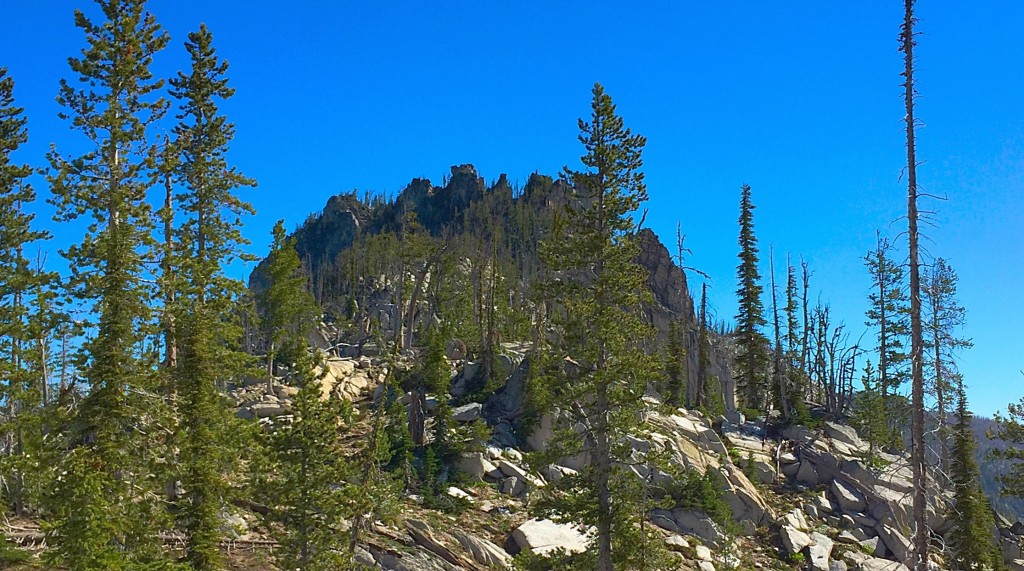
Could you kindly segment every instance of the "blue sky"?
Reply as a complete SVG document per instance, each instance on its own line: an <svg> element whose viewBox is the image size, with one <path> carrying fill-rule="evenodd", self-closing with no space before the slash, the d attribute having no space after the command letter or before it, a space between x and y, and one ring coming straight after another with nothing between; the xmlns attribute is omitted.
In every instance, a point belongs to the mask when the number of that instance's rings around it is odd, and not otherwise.
<svg viewBox="0 0 1024 571"><path fill-rule="evenodd" d="M452 164L473 163L488 181L503 173L522 184L533 170L551 174L578 161L576 118L587 113L592 83L603 82L630 128L648 137L645 164L650 196L648 223L670 244L679 220L693 253L690 263L712 275L712 302L719 315L730 318L735 311L736 223L740 184L752 185L765 274L770 244L781 267L786 252L807 258L813 272L813 285L857 338L863 332L868 280L860 257L874 244L876 229L894 238L904 229L903 131L897 38L902 2L817 3L735 2L370 2L234 0L151 0L149 7L172 36L172 46L158 57L156 72L169 75L187 64L181 42L202 21L210 27L238 95L223 108L237 126L233 162L260 183L248 196L260 213L246 225L255 253L264 253L272 224L281 217L294 227L338 192L356 189L395 194L414 176L440 181ZM977 345L961 357L975 410L987 414L1024 395L1024 300L1019 291L1024 275L1020 233L1024 228L1024 43L1024 4L1012 0L963 2L923 0L918 3L920 92L919 177L923 190L949 199L924 206L937 211L926 244L930 253L947 258L960 274L960 298L969 311L966 332ZM87 0L8 3L0 43L0 60L17 82L16 96L29 115L31 140L18 158L40 165L51 141L66 150L81 142L58 118L55 98L60 77L70 77L66 59L84 46L83 34L73 26L73 8L97 12ZM60 244L75 238L75 229L55 227L42 204L39 209Z"/></svg>

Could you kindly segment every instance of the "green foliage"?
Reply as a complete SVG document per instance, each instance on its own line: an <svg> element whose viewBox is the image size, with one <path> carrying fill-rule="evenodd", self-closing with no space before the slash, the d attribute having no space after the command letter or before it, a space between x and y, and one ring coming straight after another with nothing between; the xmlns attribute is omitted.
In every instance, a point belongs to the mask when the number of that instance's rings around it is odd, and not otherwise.
<svg viewBox="0 0 1024 571"><path fill-rule="evenodd" d="M747 456L741 464L743 474L754 484L760 483L760 479L755 467L754 459L752 453L753 452L748 452Z"/></svg>
<svg viewBox="0 0 1024 571"><path fill-rule="evenodd" d="M947 472L950 463L948 415L952 405L951 398L957 384L962 383L955 363L958 351L974 346L970 340L958 336L957 330L965 324L966 310L956 301L958 277L954 269L943 258L938 258L923 278L921 290L924 309L923 324L926 336L924 344L926 370L936 402L936 412L939 422L940 456L940 467Z"/></svg>
<svg viewBox="0 0 1024 571"><path fill-rule="evenodd" d="M665 370L668 381L665 387L664 401L669 405L676 406L680 404L682 390L686 385L685 378L686 370L685 366L686 360L686 354L682 342L682 335L677 322L673 320L669 322L668 342L664 352Z"/></svg>
<svg viewBox="0 0 1024 571"><path fill-rule="evenodd" d="M760 283L761 277L757 266L759 262L757 240L754 234L753 215L754 206L751 200L751 190L749 185L742 185L741 190L740 215L739 220L740 229L739 240L740 249L737 276L739 284L737 291L739 303L736 319L737 327L735 335L738 349L736 376L744 405L749 408L763 410L768 406L767 397L768 388L766 375L769 363L768 342L760 330L765 324L763 304L761 298L763 287Z"/></svg>
<svg viewBox="0 0 1024 571"><path fill-rule="evenodd" d="M547 553L543 555L535 554L528 550L524 550L517 554L513 561L513 568L517 571L548 571L554 569L565 570L588 571L595 568L596 564L595 553L591 550L580 553L571 554L560 548Z"/></svg>
<svg viewBox="0 0 1024 571"><path fill-rule="evenodd" d="M733 522L731 509L725 499L723 475L712 469L708 469L704 474L694 470L687 470L675 475L665 492L675 502L673 507L703 512L721 526L731 529Z"/></svg>
<svg viewBox="0 0 1024 571"><path fill-rule="evenodd" d="M21 549L14 543L4 536L0 535L0 564L9 565L24 563L30 560L32 556L30 552Z"/></svg>
<svg viewBox="0 0 1024 571"><path fill-rule="evenodd" d="M272 532L279 541L278 557L284 567L290 569L327 570L343 568L351 562L346 533L342 529L344 521L353 515L350 499L358 496L351 478L352 467L347 463L342 438L352 421L352 410L348 401L322 400L319 380L312 374L313 362L308 352L301 352L295 371L299 392L293 400L294 422L278 427L269 437L268 448L270 467L260 488L271 508L268 517Z"/></svg>
<svg viewBox="0 0 1024 571"><path fill-rule="evenodd" d="M851 423L857 430L859 435L869 443L868 462L872 461L879 446L883 446L889 442L890 436L886 418L885 402L881 393L881 386L875 375L875 369L869 360L865 366L862 378L863 390L854 395L851 414Z"/></svg>
<svg viewBox="0 0 1024 571"><path fill-rule="evenodd" d="M992 449L989 457L1009 463L1008 469L1002 474L998 476L997 480L1001 487L1001 495L1019 498L1024 498L1024 449L1019 445L1024 444L1024 398L1020 402L1008 404L1006 414L997 413L994 419L996 423L994 429L990 430L988 435L990 439L1004 441L1013 445Z"/></svg>
<svg viewBox="0 0 1024 571"><path fill-rule="evenodd" d="M711 374L707 379L705 394L707 395L706 402L700 409L702 413L708 418L715 419L725 414L725 405L721 385L717 376Z"/></svg>
<svg viewBox="0 0 1024 571"><path fill-rule="evenodd" d="M995 541L998 536L995 528L993 514L980 484L980 473L974 457L975 438L970 425L971 415L967 408L965 391L962 383L958 385L957 421L953 431L953 446L951 458L951 479L954 495L950 515L953 521L953 526L949 533L950 561L952 568L990 570L1002 568L1002 555Z"/></svg>
<svg viewBox="0 0 1024 571"><path fill-rule="evenodd" d="M639 304L650 296L645 285L647 275L635 262L638 252L632 215L647 198L641 167L641 153L646 140L626 129L609 96L598 83L593 90L591 121L579 120L580 140L587 152L581 159L586 171L565 170L564 179L572 184L574 195L568 207L557 216L551 237L542 244L542 257L553 277L540 288L544 300L557 302L549 318L557 340L542 349L540 366L530 380L530 394L541 410L559 409L570 418L565 427L558 427L547 452L557 458L587 452L591 464L576 477L566 478L544 489L544 496L538 504L539 510L559 519L571 520L597 529L597 568L606 570L614 567L637 568L651 546L638 539L643 494L634 475L623 466L630 448L619 440L621 435L641 432L638 419L646 384L655 378L655 361L642 350L642 341L652 334L639 316Z"/></svg>
<svg viewBox="0 0 1024 571"><path fill-rule="evenodd" d="M3 500L20 516L43 484L39 477L45 408L50 400L47 372L53 361L48 357L49 341L62 318L54 305L56 275L42 270L42 258L35 265L23 253L50 237L48 232L33 230L34 215L24 209L36 200L36 193L27 181L31 168L13 162L13 154L28 138L23 109L14 105L14 83L4 68L0 68L0 432L9 438L7 452L0 459L0 477L5 483Z"/></svg>
<svg viewBox="0 0 1024 571"><path fill-rule="evenodd" d="M186 46L192 65L189 75L181 72L171 82L171 94L180 101L180 122L175 129L176 142L167 149L169 175L183 187L176 197L186 220L177 230L165 264L168 276L161 285L174 291L168 298L177 361L171 359L173 386L178 392L177 411L180 421L176 437L179 448L178 476L185 493L179 504L179 520L185 532L185 558L194 570L210 570L222 567L219 543L223 536L221 512L227 503L231 474L236 473L243 448L236 447L228 437L238 433L238 426L217 386L232 378L240 378L250 361L239 345L242 332L234 317L245 284L224 274L224 267L236 259L248 259L241 247L248 243L240 234L240 217L254 210L233 193L238 187L255 185L226 164L225 156L235 128L218 112L217 101L229 98L233 93L226 80L227 63L217 59L209 30L205 26L190 34ZM173 212L163 212L169 222Z"/></svg>
<svg viewBox="0 0 1024 571"><path fill-rule="evenodd" d="M879 391L886 405L887 417L892 418L889 396L897 392L908 378L906 364L909 358L904 346L909 334L909 302L904 285L905 276L903 266L892 259L893 246L887 239L879 237L875 249L867 253L864 258L872 283L872 291L869 295L870 306L866 314L867 326L877 328L878 378ZM890 423L890 432L896 432L897 428ZM893 435L888 439L892 442L898 438Z"/></svg>
<svg viewBox="0 0 1024 571"><path fill-rule="evenodd" d="M295 249L293 238L287 238L282 219L273 227L273 241L266 265L268 286L257 295L257 308L261 317L261 324L268 346L267 356L268 370L268 388L272 388L270 379L273 375L274 364L279 360L291 362L299 358L304 348L304 340L298 341L300 333L307 331L316 313L315 301L306 289L308 277L301 273L301 262Z"/></svg>
<svg viewBox="0 0 1024 571"><path fill-rule="evenodd" d="M68 62L77 78L62 81L58 101L63 108L62 115L87 143L81 156L65 157L54 148L48 155L50 170L48 178L59 223L86 218L85 236L62 253L69 263L68 292L91 320L81 351L80 375L88 381L88 393L70 421L51 433L55 447L64 452L57 462L52 493L48 495L47 543L53 548L47 555L73 571L99 569L120 570L158 563L163 557L158 532L167 516L161 500L166 479L166 406L155 394L158 385L149 353L143 349L152 328L150 301L154 292L145 267L151 258L153 215L145 197L154 180L158 149L150 139L150 129L163 115L168 105L158 94L163 82L154 80L149 68L155 56L169 41L141 0L97 0L105 20L95 23L77 10L74 22L85 33L87 46Z"/></svg>

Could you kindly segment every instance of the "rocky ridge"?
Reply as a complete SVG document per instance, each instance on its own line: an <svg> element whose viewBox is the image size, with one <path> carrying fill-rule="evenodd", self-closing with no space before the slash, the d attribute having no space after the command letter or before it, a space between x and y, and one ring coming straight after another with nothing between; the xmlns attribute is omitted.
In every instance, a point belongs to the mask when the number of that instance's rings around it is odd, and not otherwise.
<svg viewBox="0 0 1024 571"><path fill-rule="evenodd" d="M825 420L817 430L791 426L778 436L766 435L762 420L748 420L735 411L714 420L694 411L665 408L654 394L648 397L647 434L627 437L636 450L657 449L677 468L721 474L722 490L736 525L728 530L702 512L681 508L654 508L648 515L649 525L678 557L678 569L708 571L727 568L894 571L907 569L910 555L911 503L911 473L906 456L877 451L873 462L867 462L868 445L849 426ZM388 525L379 522L357 554L359 561L371 568L389 570L507 569L520 551L544 554L553 550L580 551L589 548L588 530L528 516L530 496L547 484L581 467L579 457L533 470L527 460L530 451L543 448L554 418L547 414L525 440L518 440L529 346L505 345L500 368L508 374L502 388L480 402L470 402L454 409L458 423L485 422L491 438L460 458L447 493L471 507L453 516L424 508L419 497L409 496L404 520ZM374 390L386 372L379 357L330 357L326 361L322 398L345 398L369 407L380 392ZM268 395L264 381L244 383L231 392L239 405L239 415L268 425L289 420L289 396L294 389L280 381ZM477 364L452 348L453 375L449 394L430 398L453 398ZM929 524L939 537L947 531L945 496L937 496L929 503ZM1004 553L1012 569L1023 569L1019 535L1004 529ZM660 472L650 476L653 481L672 476ZM410 363L416 356L407 352L404 359ZM255 519L245 516L256 533Z"/></svg>

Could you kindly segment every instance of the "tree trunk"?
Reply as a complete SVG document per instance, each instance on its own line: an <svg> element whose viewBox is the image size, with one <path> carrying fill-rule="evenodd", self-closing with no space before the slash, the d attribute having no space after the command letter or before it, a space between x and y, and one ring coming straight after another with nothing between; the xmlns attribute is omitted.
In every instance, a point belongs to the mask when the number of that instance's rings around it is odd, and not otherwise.
<svg viewBox="0 0 1024 571"><path fill-rule="evenodd" d="M613 571L612 554L612 527L611 492L609 482L611 464L608 419L609 404L606 385L600 384L595 399L595 410L597 417L595 424L595 435L594 480L598 506L597 522L598 552L597 571Z"/></svg>
<svg viewBox="0 0 1024 571"><path fill-rule="evenodd" d="M911 459L914 486L913 503L914 528L913 538L914 556L913 571L927 571L929 540L926 515L926 499L927 468L925 460L924 421L923 339L921 313L920 276L915 137L913 57L915 19L913 14L914 0L904 0L905 10L902 32L902 50L904 54L904 87L907 158L908 197L907 202L908 234L908 253L911 307L910 313L911 329L912 393L912 452Z"/></svg>
<svg viewBox="0 0 1024 571"><path fill-rule="evenodd" d="M810 275L807 262L801 259L802 282L802 308L803 320L801 349L800 366L801 371L804 375L805 379L809 379L808 361L809 353L809 337L810 333L809 320L808 298L809 282ZM807 395L801 395L803 399ZM805 380L805 384L808 384Z"/></svg>
<svg viewBox="0 0 1024 571"><path fill-rule="evenodd" d="M171 176L168 172L165 176L165 198L164 207L166 211L164 219L164 229L165 247L162 263L162 269L165 282L164 287L164 322L165 350L164 367L169 370L177 366L177 351L174 316L171 308L175 301L175 289L168 281L173 270L171 261L173 250L173 192ZM199 239L202 240L202 232ZM173 395L173 388L170 389Z"/></svg>
<svg viewBox="0 0 1024 571"><path fill-rule="evenodd" d="M774 381L779 392L780 404L783 419L788 420L791 416L791 410L783 367L782 356L782 349L779 317L777 305L777 295L774 268L774 252L770 247L770 266L772 297L772 305L774 332L775 349L773 373ZM771 415L766 415L766 419L770 416Z"/></svg>

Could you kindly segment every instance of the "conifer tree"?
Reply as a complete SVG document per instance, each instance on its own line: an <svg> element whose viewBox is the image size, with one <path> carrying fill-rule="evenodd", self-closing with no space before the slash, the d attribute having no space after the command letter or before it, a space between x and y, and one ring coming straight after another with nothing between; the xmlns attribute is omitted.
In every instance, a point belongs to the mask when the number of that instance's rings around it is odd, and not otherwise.
<svg viewBox="0 0 1024 571"><path fill-rule="evenodd" d="M585 452L591 460L578 477L566 478L546 489L547 501L542 508L557 519L596 527L595 559L583 565L602 571L638 568L648 546L641 539L640 483L625 467L627 447L620 439L621 435L640 433L639 417L644 391L655 370L653 359L641 350L641 342L652 334L638 314L639 303L648 296L645 272L634 262L639 252L631 214L647 199L641 155L646 139L626 128L613 103L600 84L594 84L591 120L579 119L580 140L587 152L581 158L585 171L565 169L564 178L572 184L576 201L559 216L550 239L543 244L543 259L551 271L564 277L544 284L545 298L556 303L550 320L561 339L548 350L547 362L556 365L534 379L537 391L547 391L546 404L567 412L572 420L550 440L550 453L561 457Z"/></svg>
<svg viewBox="0 0 1024 571"><path fill-rule="evenodd" d="M953 385L950 378L956 374L955 357L956 351L973 346L970 340L958 336L957 329L965 324L965 309L956 301L958 276L953 268L943 258L938 258L923 280L922 289L925 312L924 327L927 333L925 347L929 353L932 389L935 395L939 427L940 453L940 467L943 473L948 473L950 457L947 420L950 407Z"/></svg>
<svg viewBox="0 0 1024 571"><path fill-rule="evenodd" d="M956 421L952 437L953 441L950 477L953 487L953 500L950 514L953 526L949 533L949 561L952 569L994 570L1003 568L1002 553L994 543L996 533L993 514L988 501L980 485L981 475L975 459L975 436L971 427L971 414L967 407L963 381L957 376L952 387L957 399Z"/></svg>
<svg viewBox="0 0 1024 571"><path fill-rule="evenodd" d="M876 247L863 257L872 281L866 325L877 328L878 386L882 402L889 408L891 399L907 379L906 364L908 357L904 344L909 334L907 317L909 313L905 284L904 269L892 259L893 246L889 241L879 235L876 242ZM890 430L889 444L896 444L898 440L897 429L894 425Z"/></svg>
<svg viewBox="0 0 1024 571"><path fill-rule="evenodd" d="M1005 414L997 412L994 417L997 426L986 435L991 439L1005 441L1016 445L993 449L989 454L993 458L1008 461L1009 467L1006 472L997 476L1001 495L1024 498L1024 445L1024 402L1024 398L1016 403L1009 403Z"/></svg>
<svg viewBox="0 0 1024 571"><path fill-rule="evenodd" d="M736 338L739 353L737 357L737 379L741 386L743 403L747 408L760 409L767 407L766 396L766 375L769 359L766 339L760 330L766 323L763 313L761 277L758 268L758 253L757 240L754 234L753 215L754 206L751 200L751 189L749 185L742 185L741 192L739 227L740 262L737 268L739 308L736 318L737 325Z"/></svg>
<svg viewBox="0 0 1024 571"><path fill-rule="evenodd" d="M865 366L862 378L863 390L855 396L853 407L852 421L859 433L869 443L868 456L869 461L874 458L878 447L887 443L889 438L889 433L886 420L885 403L881 395L880 382L876 376L876 371L871 361L868 361Z"/></svg>
<svg viewBox="0 0 1024 571"><path fill-rule="evenodd" d="M104 20L95 22L80 11L75 12L75 24L84 31L87 44L80 57L68 58L75 80L62 80L58 102L65 110L60 113L83 137L88 147L82 155L67 157L51 149L49 180L59 223L84 217L89 221L84 238L63 252L70 265L69 292L94 319L84 344L82 373L90 388L72 423L64 429L66 452L61 459L51 498L51 519L47 527L51 557L61 560L70 570L127 569L163 559L156 529L164 514L156 459L166 444L161 427L145 425L164 418L157 411L163 402L156 394L154 368L142 346L151 329L151 281L145 268L152 241L152 213L145 196L153 184L157 150L148 131L167 109L166 101L157 94L164 82L154 79L150 67L154 56L169 40L141 0L96 0Z"/></svg>
<svg viewBox="0 0 1024 571"><path fill-rule="evenodd" d="M235 128L218 110L218 103L234 95L226 80L227 64L216 56L211 32L204 25L187 37L186 48L191 57L191 70L171 80L171 93L180 103L179 124L175 129L176 143L173 176L183 190L176 196L186 220L178 230L177 250L173 267L179 292L166 299L173 299L172 315L178 326L177 347L181 357L175 373L180 423L180 480L186 494L179 506L186 535L186 557L193 569L216 569L220 564L219 541L223 534L220 512L227 500L228 476L240 451L230 449L226 436L238 432L230 427L235 422L218 389L218 383L241 376L247 359L239 346L242 332L234 317L236 304L245 287L241 281L227 277L223 268L235 260L249 258L240 248L249 242L240 235L241 215L254 213L252 206L236 197L236 189L256 184L228 165L225 157Z"/></svg>
<svg viewBox="0 0 1024 571"><path fill-rule="evenodd" d="M294 238L287 237L282 220L278 220L273 229L273 243L267 259L266 272L267 285L257 296L257 305L264 337L268 344L267 355L267 392L272 393L276 361L283 356L296 357L289 352L296 349L294 345L289 346L285 341L295 336L301 327L310 320L315 312L315 308L311 300L296 293L302 290L307 279L301 272L301 262L294 246Z"/></svg>
<svg viewBox="0 0 1024 571"><path fill-rule="evenodd" d="M685 363L685 350L682 344L682 334L677 320L669 321L668 341L665 350L665 371L668 381L666 385L664 398L666 403L675 406L680 405L680 395L684 387ZM686 405L691 406L691 402Z"/></svg>
<svg viewBox="0 0 1024 571"><path fill-rule="evenodd" d="M702 283L700 305L698 320L698 333L697 337L698 345L697 374L698 397L695 406L699 409L709 412L709 405L712 401L716 402L722 400L720 394L712 395L708 372L709 362L709 349L710 341L707 320L707 282Z"/></svg>
<svg viewBox="0 0 1024 571"><path fill-rule="evenodd" d="M800 361L803 350L802 334L798 317L799 302L798 297L796 270L787 257L787 276L785 313L786 319L786 347L785 351L787 367L787 375L791 407L790 422L798 424L804 424L810 420L810 414L806 402L807 377L801 367Z"/></svg>
<svg viewBox="0 0 1024 571"><path fill-rule="evenodd" d="M0 68L0 384L0 432L11 455L0 459L0 477L5 483L5 500L17 515L22 515L27 502L30 473L36 471L41 433L38 429L41 409L47 402L47 360L46 350L49 327L53 327L50 286L54 276L31 264L24 251L35 242L50 239L48 232L32 229L34 215L24 209L36 199L35 191L26 180L32 171L28 165L14 163L13 155L28 137L23 109L14 105L14 83L5 68Z"/></svg>
<svg viewBox="0 0 1024 571"><path fill-rule="evenodd" d="M269 279L263 302L276 330L268 331L279 354L293 357L290 379L300 389L293 401L294 422L281 425L270 435L268 449L269 463L265 482L259 487L270 509L268 516L280 544L279 555L284 568L308 571L325 571L350 567L348 542L342 528L344 518L352 516L347 499L356 495L346 483L353 479L342 446L342 432L352 420L351 406L336 399L322 399L321 381L314 372L317 368L316 358L307 343L315 307L314 299L307 289L307 279L301 272L301 263L292 240L286 236L280 220L273 229L274 240L267 269ZM280 305L268 307L269 302Z"/></svg>

